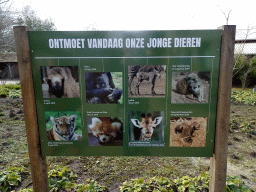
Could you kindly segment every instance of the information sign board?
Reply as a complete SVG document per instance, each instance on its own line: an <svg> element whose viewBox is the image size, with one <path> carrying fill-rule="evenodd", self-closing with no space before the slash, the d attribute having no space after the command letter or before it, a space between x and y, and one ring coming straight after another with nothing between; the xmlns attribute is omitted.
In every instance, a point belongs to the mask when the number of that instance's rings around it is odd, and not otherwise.
<svg viewBox="0 0 256 192"><path fill-rule="evenodd" d="M157 156L202 156L209 157L213 156L218 83L221 37L221 30L187 30L185 31L121 31L45 32L32 31L28 33L35 91L40 137L42 152L42 156Z"/></svg>

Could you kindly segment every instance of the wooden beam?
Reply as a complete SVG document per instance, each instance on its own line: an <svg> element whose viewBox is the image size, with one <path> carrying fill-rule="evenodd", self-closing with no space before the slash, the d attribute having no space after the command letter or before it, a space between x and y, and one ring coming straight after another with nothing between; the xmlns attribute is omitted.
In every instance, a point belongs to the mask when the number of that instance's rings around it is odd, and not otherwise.
<svg viewBox="0 0 256 192"><path fill-rule="evenodd" d="M33 183L33 187L34 191L39 192L49 192L47 171L46 157L42 157L41 152L40 142L39 135L39 130L37 118L36 106L34 90L33 82L31 61L30 57L29 44L27 32L27 27L23 26L14 26L14 32L16 47L18 62L19 72L22 91L25 120L27 136L28 147L31 167L31 171Z"/></svg>
<svg viewBox="0 0 256 192"><path fill-rule="evenodd" d="M235 40L236 45L237 44L250 43L256 43L256 39L245 39L243 40Z"/></svg>
<svg viewBox="0 0 256 192"><path fill-rule="evenodd" d="M210 161L210 182L209 191L212 192L221 191L225 191L226 183L227 165L228 143L229 122L230 116L230 102L232 83L233 62L234 58L234 52L235 38L236 26L232 25L225 25L222 34L221 53L220 60L219 83L216 122L215 139L214 154Z"/></svg>

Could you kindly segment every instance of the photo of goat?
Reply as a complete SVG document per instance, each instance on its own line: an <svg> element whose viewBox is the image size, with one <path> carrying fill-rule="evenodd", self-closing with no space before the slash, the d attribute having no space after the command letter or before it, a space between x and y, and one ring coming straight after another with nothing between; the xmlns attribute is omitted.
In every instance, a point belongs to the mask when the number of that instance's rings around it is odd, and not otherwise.
<svg viewBox="0 0 256 192"><path fill-rule="evenodd" d="M80 96L79 84L78 71L78 67L76 66L69 66L71 67L63 66L45 66L41 67L41 76L42 82L43 98L79 98Z"/></svg>
<svg viewBox="0 0 256 192"><path fill-rule="evenodd" d="M89 117L87 118L88 136L88 145L91 146L123 146L123 123L119 118L103 117Z"/></svg>
<svg viewBox="0 0 256 192"><path fill-rule="evenodd" d="M172 75L172 98L171 102L174 103L208 103L209 91L210 72L173 72Z"/></svg>
<svg viewBox="0 0 256 192"><path fill-rule="evenodd" d="M131 111L130 114L130 123L129 121L130 127L130 141L163 141L164 137L164 122L163 118L164 116L164 112L149 112Z"/></svg>
<svg viewBox="0 0 256 192"><path fill-rule="evenodd" d="M81 117L80 112L74 111L75 112L60 111L62 112L49 111L45 112L46 126L47 139L49 140L62 141L70 141L81 140L82 138L82 133L81 126L82 128Z"/></svg>
<svg viewBox="0 0 256 192"><path fill-rule="evenodd" d="M128 81L129 97L165 97L166 81L166 65L129 65L128 68ZM133 88L134 92L132 90Z"/></svg>
<svg viewBox="0 0 256 192"><path fill-rule="evenodd" d="M120 72L86 72L85 75L86 95L86 100L88 104L121 104L123 103L122 94L122 73Z"/></svg>
<svg viewBox="0 0 256 192"><path fill-rule="evenodd" d="M205 147L206 143L207 118L205 117L190 117L184 118L178 117L174 117L170 119L170 146L183 147Z"/></svg>

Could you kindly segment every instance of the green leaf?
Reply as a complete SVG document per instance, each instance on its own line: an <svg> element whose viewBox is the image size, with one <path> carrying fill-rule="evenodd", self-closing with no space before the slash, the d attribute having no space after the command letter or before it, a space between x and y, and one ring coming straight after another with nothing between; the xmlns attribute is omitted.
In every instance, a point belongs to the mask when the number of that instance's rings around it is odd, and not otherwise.
<svg viewBox="0 0 256 192"><path fill-rule="evenodd" d="M144 184L144 178L142 177L138 179L137 182L139 184Z"/></svg>
<svg viewBox="0 0 256 192"><path fill-rule="evenodd" d="M71 178L77 178L77 174L76 176L71 170L70 177Z"/></svg>
<svg viewBox="0 0 256 192"><path fill-rule="evenodd" d="M7 180L7 176L5 175L3 176L1 176L0 179L0 184L6 181Z"/></svg>
<svg viewBox="0 0 256 192"><path fill-rule="evenodd" d="M194 185L190 185L189 188L189 192L196 192L197 190L195 186Z"/></svg>
<svg viewBox="0 0 256 192"><path fill-rule="evenodd" d="M188 187L189 185L189 181L187 180L183 180L182 183L185 187Z"/></svg>
<svg viewBox="0 0 256 192"><path fill-rule="evenodd" d="M0 189L4 192L6 192L8 190L9 186L9 185L5 186L0 186Z"/></svg>
<svg viewBox="0 0 256 192"><path fill-rule="evenodd" d="M170 181L168 178L162 177L161 178L157 180L157 184L162 185L166 185L171 182Z"/></svg>
<svg viewBox="0 0 256 192"><path fill-rule="evenodd" d="M64 182L62 186L63 188L69 190L77 186L75 185L77 184L70 182Z"/></svg>
<svg viewBox="0 0 256 192"><path fill-rule="evenodd" d="M184 186L180 186L179 185L178 190L183 192L183 190L184 192L186 188Z"/></svg>

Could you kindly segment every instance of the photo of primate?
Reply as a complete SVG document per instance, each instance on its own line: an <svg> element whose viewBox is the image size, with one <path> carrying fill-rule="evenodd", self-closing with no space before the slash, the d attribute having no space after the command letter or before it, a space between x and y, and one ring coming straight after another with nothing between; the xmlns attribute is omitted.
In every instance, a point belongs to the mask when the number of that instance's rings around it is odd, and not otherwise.
<svg viewBox="0 0 256 192"><path fill-rule="evenodd" d="M120 99L122 95L122 73L120 72L86 72L85 74L86 94L86 100L88 104L118 104L120 103ZM114 81L113 76L115 76L115 84Z"/></svg>
<svg viewBox="0 0 256 192"><path fill-rule="evenodd" d="M185 118L179 117L174 117L170 119L170 146L185 147L205 147L206 143L207 120L207 118L205 117L189 117Z"/></svg>
<svg viewBox="0 0 256 192"><path fill-rule="evenodd" d="M118 118L104 117L89 117L87 118L88 136L88 145L91 146L123 146L123 124L122 119Z"/></svg>
<svg viewBox="0 0 256 192"><path fill-rule="evenodd" d="M128 81L129 97L164 97L165 95L166 75L165 70L166 72L166 65L129 65L128 68ZM134 93L133 94L132 89L134 89Z"/></svg>
<svg viewBox="0 0 256 192"><path fill-rule="evenodd" d="M44 66L42 67L41 68L41 74L43 85L42 83L43 97L46 98L79 98L80 96L79 84L78 73L78 67L76 66L69 67L65 66L59 67L61 66L54 66L48 67Z"/></svg>
<svg viewBox="0 0 256 192"><path fill-rule="evenodd" d="M172 77L172 103L208 103L209 92L209 88L210 72L173 72Z"/></svg>

